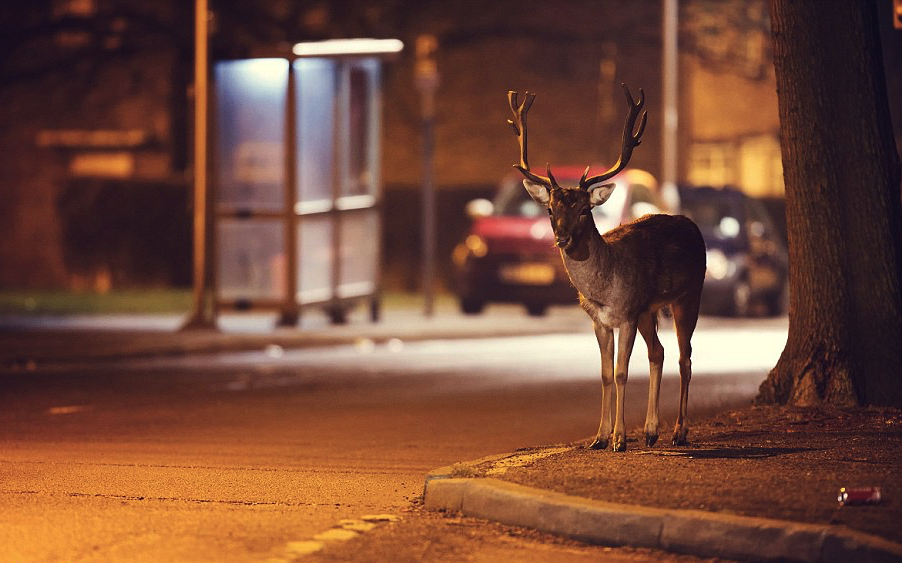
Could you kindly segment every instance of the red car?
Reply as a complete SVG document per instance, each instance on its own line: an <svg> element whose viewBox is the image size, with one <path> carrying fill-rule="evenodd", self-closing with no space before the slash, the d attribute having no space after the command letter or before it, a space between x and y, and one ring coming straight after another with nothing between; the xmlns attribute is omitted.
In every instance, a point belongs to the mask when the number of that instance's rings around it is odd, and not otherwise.
<svg viewBox="0 0 902 563"><path fill-rule="evenodd" d="M468 204L467 211L473 221L470 231L464 240L453 251L452 260L455 267L457 292L462 312L469 314L479 314L488 302L523 303L530 315L541 316L554 304L576 304L577 295L568 278L558 250L554 245L554 238L547 212L531 199L522 184L522 175L513 171L502 179L494 202L475 200ZM667 209L658 193L656 179L645 171L635 169L624 171L613 179L618 185L610 199L602 206L592 209L596 227L603 232L648 213L656 213ZM557 167L552 170L561 186L577 186L584 169L576 167Z"/></svg>

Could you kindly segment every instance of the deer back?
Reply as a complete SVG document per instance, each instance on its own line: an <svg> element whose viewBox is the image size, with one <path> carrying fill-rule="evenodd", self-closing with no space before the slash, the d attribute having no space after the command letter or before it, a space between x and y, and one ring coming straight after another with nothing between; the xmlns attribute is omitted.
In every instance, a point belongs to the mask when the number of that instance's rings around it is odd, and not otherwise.
<svg viewBox="0 0 902 563"><path fill-rule="evenodd" d="M698 227L685 216L660 215L646 216L618 227L600 236L590 237L588 259L578 261L563 251L562 256L572 283L584 298L622 310L623 314L632 315L670 302L703 283L706 265L705 244Z"/></svg>

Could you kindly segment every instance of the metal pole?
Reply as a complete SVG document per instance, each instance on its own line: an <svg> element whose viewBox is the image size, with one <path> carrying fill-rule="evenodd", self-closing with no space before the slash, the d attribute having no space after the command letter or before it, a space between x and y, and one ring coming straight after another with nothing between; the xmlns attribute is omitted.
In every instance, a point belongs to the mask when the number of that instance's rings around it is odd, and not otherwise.
<svg viewBox="0 0 902 563"><path fill-rule="evenodd" d="M277 322L278 326L296 326L300 318L300 310L297 299L298 279L298 262L297 215L295 211L295 203L297 199L297 136L296 117L298 109L296 96L297 90L296 77L292 66L292 62L289 58L286 108L284 175L283 213L284 225L284 254L282 280L284 284L280 317Z"/></svg>
<svg viewBox="0 0 902 563"><path fill-rule="evenodd" d="M431 317L434 313L435 281L434 277L435 263L435 209L435 191L433 173L434 149L434 118L424 116L422 126L423 162L423 224L422 265L423 269L422 278L424 298L424 316Z"/></svg>
<svg viewBox="0 0 902 563"><path fill-rule="evenodd" d="M663 95L662 166L661 194L667 204L672 208L678 205L678 194L676 184L678 176L678 162L677 158L678 140L677 134L678 126L678 77L677 73L678 61L678 0L662 0L662 91Z"/></svg>
<svg viewBox="0 0 902 563"><path fill-rule="evenodd" d="M431 317L434 313L435 289L435 254L436 242L435 191L433 171L434 167L434 130L435 94L439 80L435 58L437 47L437 38L432 35L422 35L417 38L416 47L417 60L415 72L417 87L421 95L423 167L423 198L422 279L424 298L424 316Z"/></svg>
<svg viewBox="0 0 902 563"><path fill-rule="evenodd" d="M208 328L215 328L215 311L209 281L210 274L208 260L208 204L207 178L208 116L208 0L195 0L195 55L194 78L194 154L193 177L194 207L194 293L193 312L183 328L187 329Z"/></svg>

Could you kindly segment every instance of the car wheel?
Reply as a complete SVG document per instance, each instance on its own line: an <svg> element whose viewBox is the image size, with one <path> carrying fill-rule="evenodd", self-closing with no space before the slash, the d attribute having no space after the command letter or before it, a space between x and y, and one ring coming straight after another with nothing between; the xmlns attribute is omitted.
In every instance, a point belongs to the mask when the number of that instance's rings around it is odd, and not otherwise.
<svg viewBox="0 0 902 563"><path fill-rule="evenodd" d="M326 306L324 310L333 325L343 325L348 323L348 309L345 307L337 305Z"/></svg>
<svg viewBox="0 0 902 563"><path fill-rule="evenodd" d="M778 306L777 315L787 315L789 310L790 299L789 288L789 282L787 278L784 282L782 291L780 292L780 296L778 302Z"/></svg>
<svg viewBox="0 0 902 563"><path fill-rule="evenodd" d="M734 317L750 317L752 301L752 292L749 283L745 280L739 280L733 288L732 295L731 312Z"/></svg>
<svg viewBox="0 0 902 563"><path fill-rule="evenodd" d="M547 313L548 305L543 303L527 303L525 305L529 316L539 317L543 316Z"/></svg>
<svg viewBox="0 0 902 563"><path fill-rule="evenodd" d="M460 309L464 314L471 315L479 314L483 312L485 305L484 301L471 297L462 297L460 300Z"/></svg>
<svg viewBox="0 0 902 563"><path fill-rule="evenodd" d="M766 300L767 312L769 316L774 317L780 316L786 313L788 309L788 284L785 288L768 296Z"/></svg>

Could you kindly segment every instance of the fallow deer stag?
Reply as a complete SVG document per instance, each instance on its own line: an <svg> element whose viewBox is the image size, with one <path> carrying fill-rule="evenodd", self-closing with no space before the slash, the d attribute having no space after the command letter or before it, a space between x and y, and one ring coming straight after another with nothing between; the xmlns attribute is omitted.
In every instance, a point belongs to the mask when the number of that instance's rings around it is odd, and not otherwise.
<svg viewBox="0 0 902 563"><path fill-rule="evenodd" d="M521 161L515 166L525 177L524 184L531 197L548 211L556 242L571 281L578 291L581 305L592 320L601 355L602 394L601 421L591 449L606 449L611 439L613 451L625 451L624 394L630 357L638 328L647 345L650 368L649 395L644 433L646 445L652 446L658 438L658 406L664 351L657 334L657 311L665 305L671 306L678 342L681 385L679 411L672 439L674 445L686 445L688 392L691 375L691 338L696 326L706 267L705 244L697 226L688 217L659 214L647 215L602 234L597 231L590 209L605 203L616 185L608 181L626 167L635 146L639 145L648 118L644 111L638 128L634 134L636 120L644 105L644 93L640 88L638 103L634 101L627 87L623 85L630 110L624 127L621 154L614 166L600 175L588 177L588 166L576 188L559 187L548 166L547 177L531 173L527 157L527 113L536 96L527 92L523 104L518 104L518 92L510 91L507 96L515 119L509 120L519 140ZM614 329L618 329L616 367L614 361ZM612 386L616 387L616 409L612 413L614 396Z"/></svg>

